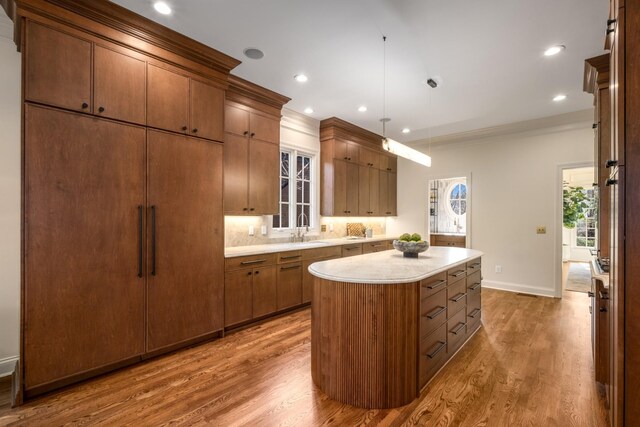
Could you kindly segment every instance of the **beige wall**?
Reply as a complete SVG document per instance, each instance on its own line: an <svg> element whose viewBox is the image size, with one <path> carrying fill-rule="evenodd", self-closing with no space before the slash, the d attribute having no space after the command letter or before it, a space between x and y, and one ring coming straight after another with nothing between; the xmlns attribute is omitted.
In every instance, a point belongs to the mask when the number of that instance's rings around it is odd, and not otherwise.
<svg viewBox="0 0 640 427"><path fill-rule="evenodd" d="M21 110L20 55L10 37L11 31L11 23L0 11L0 376L4 376L12 371L19 354L20 250L20 184L21 180L20 169L21 159L20 136Z"/></svg>
<svg viewBox="0 0 640 427"><path fill-rule="evenodd" d="M387 230L393 235L409 230L427 233L428 179L450 176L470 176L471 213L470 218L470 247L485 252L483 263L484 286L549 296L560 295L557 291L560 276L562 227L561 222L561 178L560 165L593 161L593 133L589 123L583 123L571 130L515 134L473 141L444 144L432 149L433 166L429 169L401 158L398 168L398 219L388 221ZM536 226L546 226L547 234L536 234ZM495 272L495 265L502 265L502 274Z"/></svg>

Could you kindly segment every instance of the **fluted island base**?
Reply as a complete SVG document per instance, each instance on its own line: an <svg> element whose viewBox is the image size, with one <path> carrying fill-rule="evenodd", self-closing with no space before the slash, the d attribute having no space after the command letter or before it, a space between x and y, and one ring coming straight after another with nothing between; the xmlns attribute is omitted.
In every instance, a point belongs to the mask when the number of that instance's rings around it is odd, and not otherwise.
<svg viewBox="0 0 640 427"><path fill-rule="evenodd" d="M312 311L312 374L315 384L331 398L344 403L363 408L390 408L404 405L412 401L418 393L416 369L417 369L418 315L419 282L396 284L366 284L337 282L315 277Z"/></svg>

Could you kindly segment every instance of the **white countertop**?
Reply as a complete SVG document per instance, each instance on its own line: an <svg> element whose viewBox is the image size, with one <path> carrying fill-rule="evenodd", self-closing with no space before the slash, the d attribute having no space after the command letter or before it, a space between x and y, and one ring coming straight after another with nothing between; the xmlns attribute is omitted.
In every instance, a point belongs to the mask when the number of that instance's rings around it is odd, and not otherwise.
<svg viewBox="0 0 640 427"><path fill-rule="evenodd" d="M608 288L609 286L609 273L607 272L603 272L599 267L597 264L595 259L592 259L590 263L592 277L602 281L603 283L604 288Z"/></svg>
<svg viewBox="0 0 640 427"><path fill-rule="evenodd" d="M381 241L395 239L397 236L378 235L370 238L344 238L320 240L292 243L278 243L225 248L225 258L278 252L307 249L331 246L338 246L350 244L364 243Z"/></svg>
<svg viewBox="0 0 640 427"><path fill-rule="evenodd" d="M309 270L313 275L324 279L341 282L354 283L387 284L415 282L449 269L454 266L482 256L483 252L471 249L451 247L432 247L420 254L418 258L405 258L400 251L392 250L314 263L310 265Z"/></svg>

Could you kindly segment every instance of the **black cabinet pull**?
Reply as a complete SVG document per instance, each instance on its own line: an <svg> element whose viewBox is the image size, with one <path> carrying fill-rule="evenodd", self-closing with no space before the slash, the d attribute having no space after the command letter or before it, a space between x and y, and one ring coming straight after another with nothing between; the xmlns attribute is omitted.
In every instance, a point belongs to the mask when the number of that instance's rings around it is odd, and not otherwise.
<svg viewBox="0 0 640 427"><path fill-rule="evenodd" d="M467 316L475 319L477 315L481 312L481 310L476 308Z"/></svg>
<svg viewBox="0 0 640 427"><path fill-rule="evenodd" d="M427 357L432 359L433 358L445 348L446 344L446 342L438 341L439 345L435 350L430 353L426 354L426 358Z"/></svg>
<svg viewBox="0 0 640 427"><path fill-rule="evenodd" d="M349 158L345 156L344 159L345 160L349 160Z"/></svg>
<svg viewBox="0 0 640 427"><path fill-rule="evenodd" d="M609 300L609 294L610 293L606 292L599 291L599 295L600 299L605 300Z"/></svg>
<svg viewBox="0 0 640 427"><path fill-rule="evenodd" d="M300 255L292 255L288 256L281 256L281 258L279 259L283 260L299 258L302 256Z"/></svg>
<svg viewBox="0 0 640 427"><path fill-rule="evenodd" d="M462 329L466 326L466 323L461 323L457 325L458 326L449 332L453 333L451 334L458 335Z"/></svg>
<svg viewBox="0 0 640 427"><path fill-rule="evenodd" d="M87 104L89 103L84 102L86 103L82 103L81 107L83 108L81 109L87 109L89 105Z"/></svg>
<svg viewBox="0 0 640 427"><path fill-rule="evenodd" d="M143 206L139 204L138 209L138 228L139 226L138 243L139 246L138 251L138 276L140 279L143 275L143 244L144 246L143 239Z"/></svg>
<svg viewBox="0 0 640 427"><path fill-rule="evenodd" d="M154 204L151 208L152 233L152 269L151 273L154 277L156 274L156 207Z"/></svg>
<svg viewBox="0 0 640 427"><path fill-rule="evenodd" d="M254 208L250 208L249 211L253 211L256 209Z"/></svg>
<svg viewBox="0 0 640 427"><path fill-rule="evenodd" d="M266 259L258 259L256 260L243 261L239 264L244 265L249 265L254 264L261 263L266 261Z"/></svg>
<svg viewBox="0 0 640 427"><path fill-rule="evenodd" d="M197 127L196 129L195 127L192 131L193 133L197 133L198 131Z"/></svg>
<svg viewBox="0 0 640 427"><path fill-rule="evenodd" d="M106 109L102 106L100 106L98 110L100 113L104 112L105 110Z"/></svg>
<svg viewBox="0 0 640 427"><path fill-rule="evenodd" d="M607 312L609 310L605 307L600 307L599 311L605 313L603 312Z"/></svg>
<svg viewBox="0 0 640 427"><path fill-rule="evenodd" d="M607 35L614 32L616 30L614 29L610 28L606 30L606 33Z"/></svg>
<svg viewBox="0 0 640 427"><path fill-rule="evenodd" d="M618 161L616 160L607 160L605 164L606 169L607 168L610 168L618 165Z"/></svg>
<svg viewBox="0 0 640 427"><path fill-rule="evenodd" d="M451 274L452 276L457 277L462 275L466 273L466 270L459 270ZM449 245L453 245L453 243L449 243Z"/></svg>
<svg viewBox="0 0 640 427"><path fill-rule="evenodd" d="M250 136L251 137L253 138L255 135L255 133L251 133Z"/></svg>
<svg viewBox="0 0 640 427"><path fill-rule="evenodd" d="M598 124L597 123L593 123L592 125L592 129L596 129L598 126Z"/></svg>
<svg viewBox="0 0 640 427"><path fill-rule="evenodd" d="M246 274L249 276L250 276L254 273L250 271Z"/></svg>
<svg viewBox="0 0 640 427"><path fill-rule="evenodd" d="M426 286L429 289L435 289L445 284L446 284L446 280L440 280L440 281L430 284Z"/></svg>
<svg viewBox="0 0 640 427"><path fill-rule="evenodd" d="M438 307L425 315L427 318L432 319L436 318L437 317L446 311L446 307L438 306L440 307Z"/></svg>
<svg viewBox="0 0 640 427"><path fill-rule="evenodd" d="M451 297L451 301L458 302L463 299L466 295L466 293L461 293L459 294L458 294L452 298Z"/></svg>
<svg viewBox="0 0 640 427"><path fill-rule="evenodd" d="M350 161L353 159L350 157L348 157L348 160Z"/></svg>
<svg viewBox="0 0 640 427"><path fill-rule="evenodd" d="M250 133L247 131L246 131L242 134L245 136L246 136Z"/></svg>
<svg viewBox="0 0 640 427"><path fill-rule="evenodd" d="M595 297L595 294L594 293L589 291L588 293L588 297L591 298Z"/></svg>
<svg viewBox="0 0 640 427"><path fill-rule="evenodd" d="M299 264L296 265L284 267L281 267L280 269L281 271L294 269L301 268L301 265Z"/></svg>
<svg viewBox="0 0 640 427"><path fill-rule="evenodd" d="M607 27L613 24L614 23L618 22L617 21L616 19L608 19L607 22Z"/></svg>
<svg viewBox="0 0 640 427"><path fill-rule="evenodd" d="M478 282L476 283L475 283L471 286L468 288L473 291L474 291L480 287L482 283Z"/></svg>
<svg viewBox="0 0 640 427"><path fill-rule="evenodd" d="M183 126L182 129L183 131L187 131L188 127L187 126Z"/></svg>
<svg viewBox="0 0 640 427"><path fill-rule="evenodd" d="M254 272L255 275L259 275L259 272L261 271L258 270Z"/></svg>
<svg viewBox="0 0 640 427"><path fill-rule="evenodd" d="M471 268L475 269L476 268L480 267L481 265L481 263L475 263L471 265Z"/></svg>
<svg viewBox="0 0 640 427"><path fill-rule="evenodd" d="M609 186L618 184L618 180L616 179L607 179L606 183L604 184L608 187Z"/></svg>

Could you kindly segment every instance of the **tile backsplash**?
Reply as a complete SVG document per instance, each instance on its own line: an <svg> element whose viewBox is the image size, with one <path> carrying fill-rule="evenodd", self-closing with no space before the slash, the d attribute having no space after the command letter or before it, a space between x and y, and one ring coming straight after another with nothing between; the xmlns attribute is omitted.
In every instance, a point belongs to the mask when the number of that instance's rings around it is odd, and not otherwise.
<svg viewBox="0 0 640 427"><path fill-rule="evenodd" d="M270 231L270 226L271 216L253 216L249 217L239 216L225 216L225 247L231 247L288 242L290 239L290 233L285 232L281 233L283 237L278 237L279 233ZM305 240L313 240L339 238L347 236L347 223L361 223L373 230L373 236L380 235L384 235L386 231L386 218L382 217L375 218L331 217L320 217L320 225L326 225L326 232L319 231L321 227L317 227L318 231L309 233ZM265 225L267 228L267 235L261 235L261 229ZM253 227L254 235L249 236L249 227ZM330 231L332 227L334 231Z"/></svg>

